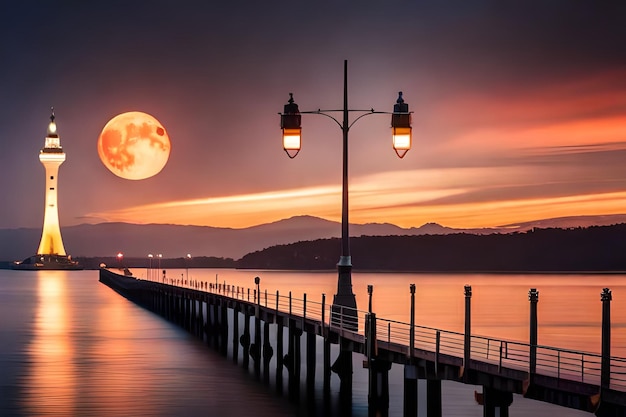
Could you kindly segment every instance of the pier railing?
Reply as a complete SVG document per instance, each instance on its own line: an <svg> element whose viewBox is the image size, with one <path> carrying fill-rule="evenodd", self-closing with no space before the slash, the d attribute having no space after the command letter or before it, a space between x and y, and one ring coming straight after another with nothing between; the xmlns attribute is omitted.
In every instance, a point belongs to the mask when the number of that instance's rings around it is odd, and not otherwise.
<svg viewBox="0 0 626 417"><path fill-rule="evenodd" d="M559 380L581 382L596 385L601 385L602 354L594 353L495 338L471 334L469 342L469 356L465 350L465 335L461 333L376 317L376 339L378 346L388 348L393 345L405 347L408 354L410 348L436 354L436 357L441 354L463 359L467 358L495 365L500 369L507 368L553 377ZM283 294L265 291L222 283L211 283L202 281L166 279L159 282L170 285L199 290L253 303L301 318L319 321L321 326L338 328L342 331L366 336L365 325L368 311L357 310L341 306L332 307L323 293L321 301L310 300L305 293L301 298L294 297L291 292ZM626 358L610 356L610 389L626 392ZM358 322L358 328L354 328L354 315L361 318ZM534 352L535 361L531 361ZM411 344L411 333L414 339Z"/></svg>

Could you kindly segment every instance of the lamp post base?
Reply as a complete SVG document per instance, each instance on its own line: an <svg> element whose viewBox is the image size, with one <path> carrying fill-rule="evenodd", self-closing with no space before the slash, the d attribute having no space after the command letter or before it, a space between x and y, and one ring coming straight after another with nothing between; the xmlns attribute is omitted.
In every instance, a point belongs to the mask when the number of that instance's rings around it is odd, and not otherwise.
<svg viewBox="0 0 626 417"><path fill-rule="evenodd" d="M338 293L334 295L333 304L331 308L331 325L337 326L354 331L358 331L358 319L356 301L355 295L352 291L351 274L352 267L350 257L342 256L338 264Z"/></svg>

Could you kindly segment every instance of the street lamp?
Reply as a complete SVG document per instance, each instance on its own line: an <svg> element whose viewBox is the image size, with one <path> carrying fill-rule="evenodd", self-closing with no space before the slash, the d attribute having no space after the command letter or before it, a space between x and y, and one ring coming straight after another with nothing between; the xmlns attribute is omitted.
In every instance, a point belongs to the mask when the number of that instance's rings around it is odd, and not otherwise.
<svg viewBox="0 0 626 417"><path fill-rule="evenodd" d="M117 257L118 261L119 269L122 269L122 263L123 257L123 253L119 252L118 251Z"/></svg>
<svg viewBox="0 0 626 417"><path fill-rule="evenodd" d="M398 157L403 158L411 147L412 132L411 123L411 115L408 109L408 104L405 103L402 96L402 92L399 92L399 96L395 105L394 106L394 111L392 115L392 139L393 147Z"/></svg>
<svg viewBox="0 0 626 417"><path fill-rule="evenodd" d="M284 112L281 116L281 126L283 134L283 147L289 158L293 159L297 155L301 148L301 117L298 106L293 99L293 93L290 93L290 98L288 102L284 107Z"/></svg>
<svg viewBox="0 0 626 417"><path fill-rule="evenodd" d="M373 114L391 114L392 144L397 155L401 158L407 153L411 146L411 115L400 91L392 112L383 112L371 110L348 110L347 80L347 60L344 60L344 83L343 110L333 110L300 111L291 94L288 103L284 107L284 113L280 113L283 138L283 148L290 158L294 158L301 149L301 114L316 114L328 117L335 121L343 131L343 160L342 193L342 232L341 237L342 247L341 254L338 264L338 288L333 301L331 321L345 325L347 315L347 327L357 330L358 326L355 295L352 291L351 274L352 265L351 261L349 237L348 202L348 132L354 123L365 116ZM328 113L343 112L343 121L341 122ZM362 113L350 123L348 116L349 112L355 112ZM344 306L347 310L343 311Z"/></svg>
<svg viewBox="0 0 626 417"><path fill-rule="evenodd" d="M256 293L257 295L257 304L260 304L260 276L259 278L258 276L254 278L254 281L257 287Z"/></svg>
<svg viewBox="0 0 626 417"><path fill-rule="evenodd" d="M148 254L149 262L149 266L148 279L151 280L152 278L152 268L151 264L152 262L153 254Z"/></svg>

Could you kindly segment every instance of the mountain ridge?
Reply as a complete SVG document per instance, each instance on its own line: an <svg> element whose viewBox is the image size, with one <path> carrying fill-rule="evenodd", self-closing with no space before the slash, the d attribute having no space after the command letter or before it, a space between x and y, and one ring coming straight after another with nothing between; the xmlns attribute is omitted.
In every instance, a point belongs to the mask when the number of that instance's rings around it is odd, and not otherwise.
<svg viewBox="0 0 626 417"><path fill-rule="evenodd" d="M140 224L117 222L73 225L62 228L63 241L68 252L75 257L111 256L121 252L128 257L146 257L151 253L173 258L184 256L188 253L198 256L209 256L238 259L251 252L258 251L272 246L319 239L341 237L341 226L339 222L307 215L300 215L263 224L242 228L165 224ZM418 227L405 228L389 223L350 224L350 237L366 236L439 235L462 233L479 235L517 232L539 227L558 227L565 228L626 223L626 214L593 216L573 216L539 220L490 228L452 228L430 222ZM23 259L35 253L41 234L41 228L16 228L12 229L0 229L0 260L10 261Z"/></svg>

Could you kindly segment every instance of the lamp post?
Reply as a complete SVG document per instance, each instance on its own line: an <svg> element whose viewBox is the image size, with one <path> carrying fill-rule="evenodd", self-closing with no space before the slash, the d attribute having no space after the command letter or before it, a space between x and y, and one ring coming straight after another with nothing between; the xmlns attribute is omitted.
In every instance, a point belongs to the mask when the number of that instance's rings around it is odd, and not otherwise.
<svg viewBox="0 0 626 417"><path fill-rule="evenodd" d="M118 252L117 256L119 269L123 269L122 268L123 252Z"/></svg>
<svg viewBox="0 0 626 417"><path fill-rule="evenodd" d="M152 278L152 265L153 254L148 254L149 262L148 279L149 280L153 279Z"/></svg>
<svg viewBox="0 0 626 417"><path fill-rule="evenodd" d="M188 277L188 270L189 266L188 263L191 258L191 254L188 253L186 256L186 263L185 261L186 267L186 281L189 282Z"/></svg>
<svg viewBox="0 0 626 417"><path fill-rule="evenodd" d="M349 241L348 196L348 133L353 124L363 117L372 114L391 114L392 134L392 145L397 154L401 159L407 153L411 146L411 115L400 91L396 104L393 108L393 112L385 112L370 110L354 110L348 109L347 75L347 60L344 60L344 79L343 110L333 110L300 111L291 94L288 103L284 107L284 111L281 115L281 126L283 133L283 148L290 158L294 158L301 149L301 114L316 114L328 117L335 121L341 129L343 134L343 164L342 187L342 213L341 254L338 264L338 288L333 301L331 322L356 330L358 326L355 295L352 290L351 275L352 266ZM328 113L342 112L343 118L342 123ZM357 112L361 114L351 122L348 117L350 112Z"/></svg>
<svg viewBox="0 0 626 417"><path fill-rule="evenodd" d="M162 273L161 272L161 262L162 254L159 253L157 256L158 260L158 274ZM165 275L163 278L163 282L165 282ZM158 280L158 275L157 278Z"/></svg>

